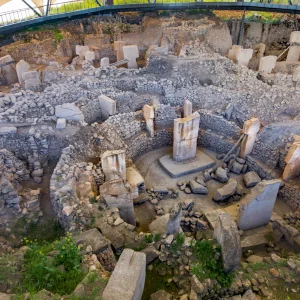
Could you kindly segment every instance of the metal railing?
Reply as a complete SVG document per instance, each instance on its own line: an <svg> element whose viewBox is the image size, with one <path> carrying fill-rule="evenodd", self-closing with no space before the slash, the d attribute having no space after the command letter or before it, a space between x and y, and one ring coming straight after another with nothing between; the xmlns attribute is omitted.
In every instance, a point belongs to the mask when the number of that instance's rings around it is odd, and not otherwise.
<svg viewBox="0 0 300 300"><path fill-rule="evenodd" d="M260 3L270 7L271 6L285 6L287 7L291 5L298 6L298 0L247 0L243 1L239 0L228 0L226 1L218 0L157 0L76 0L68 2L63 2L52 4L50 8L48 9L47 5L35 8L36 12L29 8L21 9L4 13L0 13L0 28L5 26L48 16L66 14L82 10L95 9L101 7L108 7L112 5L117 6L127 5L154 4L171 4L169 5L191 4L190 7L192 10L192 3L208 3L220 3L220 5L228 3L228 4L249 3Z"/></svg>

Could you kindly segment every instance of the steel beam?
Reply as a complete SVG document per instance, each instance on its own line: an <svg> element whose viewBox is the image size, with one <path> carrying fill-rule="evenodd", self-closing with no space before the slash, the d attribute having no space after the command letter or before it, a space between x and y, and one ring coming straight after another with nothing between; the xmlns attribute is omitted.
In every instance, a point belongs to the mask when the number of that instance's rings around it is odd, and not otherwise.
<svg viewBox="0 0 300 300"><path fill-rule="evenodd" d="M24 2L34 13L40 17L42 17L42 15L35 10L30 4L28 4L26 0L22 0L22 2Z"/></svg>
<svg viewBox="0 0 300 300"><path fill-rule="evenodd" d="M294 12L294 19L295 31L299 31L298 24L297 16Z"/></svg>
<svg viewBox="0 0 300 300"><path fill-rule="evenodd" d="M242 36L243 34L244 25L245 17L246 10L244 10L244 12L240 26L238 38L237 45L240 45Z"/></svg>
<svg viewBox="0 0 300 300"><path fill-rule="evenodd" d="M48 16L50 9L51 4L51 0L47 0L46 14L46 16Z"/></svg>

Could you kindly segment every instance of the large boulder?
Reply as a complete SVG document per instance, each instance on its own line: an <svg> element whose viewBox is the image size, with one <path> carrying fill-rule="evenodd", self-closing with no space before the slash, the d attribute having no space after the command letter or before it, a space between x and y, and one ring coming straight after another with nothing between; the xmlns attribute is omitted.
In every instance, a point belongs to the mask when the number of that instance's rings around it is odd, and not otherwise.
<svg viewBox="0 0 300 300"><path fill-rule="evenodd" d="M261 179L258 174L254 171L250 171L252 172L249 172L245 174L243 179L244 179L245 186L248 188L254 187L255 185L261 181Z"/></svg>
<svg viewBox="0 0 300 300"><path fill-rule="evenodd" d="M219 166L215 172L215 174L214 179L222 183L224 183L228 182L229 178L228 179L227 171L224 169L220 167Z"/></svg>
<svg viewBox="0 0 300 300"><path fill-rule="evenodd" d="M200 184L193 180L192 179L189 183L191 189L194 194L208 194L208 190L207 187L204 186Z"/></svg>
<svg viewBox="0 0 300 300"><path fill-rule="evenodd" d="M178 233L180 230L180 225L182 213L182 207L177 204L176 204L171 208L170 212L160 217L159 217L155 220L149 225L149 231L152 233L157 233L162 235L166 234L166 235Z"/></svg>
<svg viewBox="0 0 300 300"><path fill-rule="evenodd" d="M92 253L97 254L106 250L110 247L110 242L95 228L84 232L74 238L77 245L82 245L84 250L87 246L92 246Z"/></svg>
<svg viewBox="0 0 300 300"><path fill-rule="evenodd" d="M217 241L220 245L222 250L222 259L225 272L230 272L235 270L239 265L241 261L242 252L241 248L240 237L237 226L231 215L227 213L221 213L218 218L216 224L214 231L214 236Z"/></svg>

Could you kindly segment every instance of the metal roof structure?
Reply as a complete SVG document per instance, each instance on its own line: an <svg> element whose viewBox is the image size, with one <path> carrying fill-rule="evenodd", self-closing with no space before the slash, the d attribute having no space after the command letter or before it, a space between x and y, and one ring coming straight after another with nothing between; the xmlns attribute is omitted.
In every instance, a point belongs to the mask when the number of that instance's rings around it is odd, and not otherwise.
<svg viewBox="0 0 300 300"><path fill-rule="evenodd" d="M132 0L132 4L127 0L120 4L121 0L117 5L113 5L113 0L103 0L103 6L100 0L94 0L93 6L87 6L85 1L77 0L65 3L55 3L56 0L47 0L47 5L34 8L25 0L21 0L28 5L31 15L25 19L19 17L20 13L19 11L0 14L0 34L6 34L25 29L29 27L75 18L80 18L92 15L103 14L109 14L121 12L136 12L134 11L148 12L162 10L176 10L199 9L222 10L258 11L262 11L293 14L295 16L300 13L300 5L294 5L293 2L298 0L286 0L286 3L274 4L269 0L265 3L261 0L258 2L237 0L236 2L231 0L216 2L205 2L205 0L173 0L171 3L170 0L145 0ZM64 6L70 3L74 3L74 10L64 10ZM38 5L43 0L32 0ZM11 0L0 0L0 3L6 3Z"/></svg>

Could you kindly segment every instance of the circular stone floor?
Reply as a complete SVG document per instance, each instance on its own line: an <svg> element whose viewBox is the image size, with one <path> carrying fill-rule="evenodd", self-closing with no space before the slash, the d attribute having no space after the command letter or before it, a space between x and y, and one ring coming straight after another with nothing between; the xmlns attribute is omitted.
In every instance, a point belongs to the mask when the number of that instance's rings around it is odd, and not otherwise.
<svg viewBox="0 0 300 300"><path fill-rule="evenodd" d="M211 180L206 183L209 191L208 195L190 194L186 194L177 187L176 183L180 181L188 181L193 179L201 173L195 173L176 178L172 178L164 171L159 162L158 159L164 155L172 153L172 147L166 147L151 151L138 158L135 162L136 166L145 180L145 184L148 189L156 185L162 185L171 188L175 188L176 191L179 191L179 198L162 200L158 203L167 213L175 202L183 201L186 199L193 200L195 204L195 211L203 213L217 209L224 208L225 206L220 206L212 200L215 190L225 185L214 180ZM153 220L155 219L155 212L151 203L139 205L135 210L138 220L142 221L142 226L144 231L146 226L145 222L149 224ZM290 211L290 207L281 199L277 198L274 209L275 212L281 216ZM230 172L228 177L233 178L242 184L246 193L248 193L250 189L245 188L243 182L243 175L237 175ZM203 148L198 148L217 162L219 161L216 158L216 153ZM233 202L227 205L228 207L239 202Z"/></svg>

